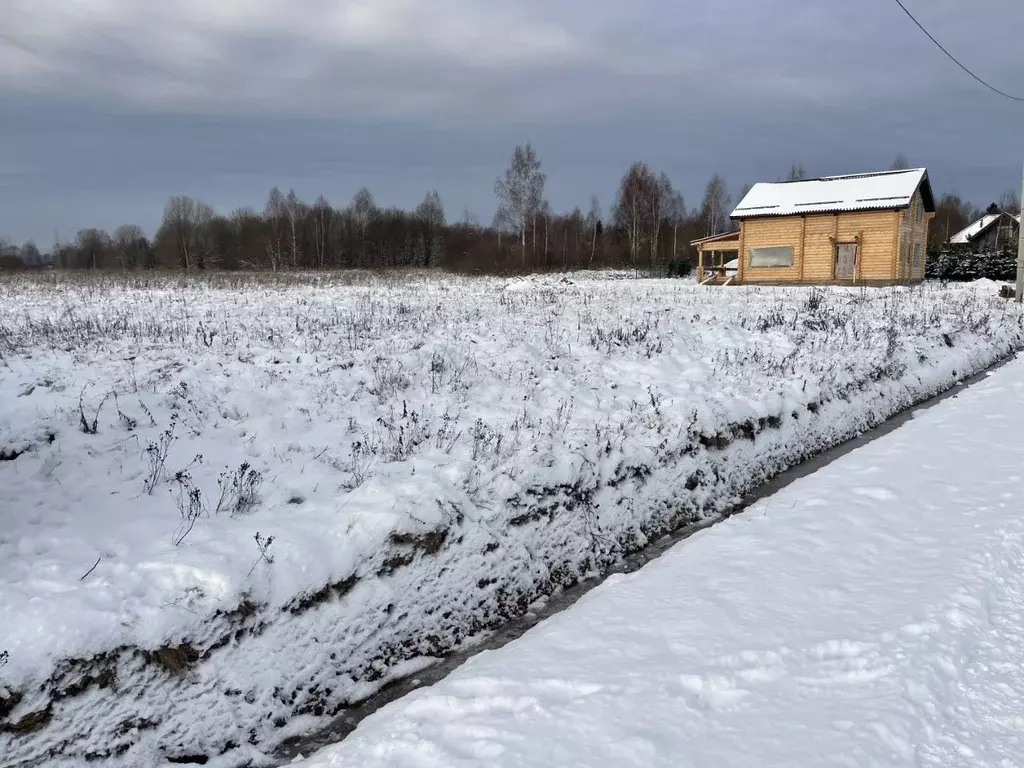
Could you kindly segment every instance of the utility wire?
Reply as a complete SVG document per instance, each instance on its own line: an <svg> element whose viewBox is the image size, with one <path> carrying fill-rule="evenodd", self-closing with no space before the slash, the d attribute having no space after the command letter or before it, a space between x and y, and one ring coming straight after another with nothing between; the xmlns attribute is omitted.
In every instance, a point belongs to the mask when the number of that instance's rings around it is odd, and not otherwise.
<svg viewBox="0 0 1024 768"><path fill-rule="evenodd" d="M921 24L907 8L901 0L895 0L896 2L904 12L914 23L944 54L975 80L985 87L999 95L1011 100L1019 102L1024 102L1024 97L1015 96L1005 92L993 86L977 75L955 57Z"/></svg>

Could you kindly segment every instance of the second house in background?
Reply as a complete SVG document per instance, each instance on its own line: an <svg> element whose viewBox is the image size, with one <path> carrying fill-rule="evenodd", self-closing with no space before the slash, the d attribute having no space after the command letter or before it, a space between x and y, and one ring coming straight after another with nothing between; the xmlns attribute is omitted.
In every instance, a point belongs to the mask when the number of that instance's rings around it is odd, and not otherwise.
<svg viewBox="0 0 1024 768"><path fill-rule="evenodd" d="M950 245L969 246L973 253L990 253L1015 246L1018 241L1021 218L1020 214L1013 214L1003 211L986 214L949 238Z"/></svg>
<svg viewBox="0 0 1024 768"><path fill-rule="evenodd" d="M929 222L936 208L926 169L911 169L786 182L755 184L730 215L739 225L738 231L693 241L699 255L698 276L701 281L740 283L847 283L883 285L919 281L924 277Z"/></svg>

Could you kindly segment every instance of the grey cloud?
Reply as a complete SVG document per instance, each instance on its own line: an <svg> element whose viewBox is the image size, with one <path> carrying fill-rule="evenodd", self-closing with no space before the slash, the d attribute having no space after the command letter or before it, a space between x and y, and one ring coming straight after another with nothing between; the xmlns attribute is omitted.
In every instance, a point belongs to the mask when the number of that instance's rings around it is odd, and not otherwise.
<svg viewBox="0 0 1024 768"><path fill-rule="evenodd" d="M735 191L745 182L778 177L796 160L814 174L885 167L898 151L929 167L938 190L955 189L981 204L1017 182L1024 108L998 101L955 68L902 15L895 3L799 2L792 0L720 0L710 3L646 0L624 3L456 0L301 0L292 4L275 0L174 0L160 4L129 0L6 0L0 53L0 233L49 241L55 226L66 234L81 226L138 222L152 230L168 194L189 193L224 208L245 204L260 206L273 183L343 202L365 182L384 204L412 205L428 188L439 188L452 215L466 206L487 220L493 210L491 186L516 141L532 140L542 155L554 208L584 205L593 191L607 203L627 163L640 158L669 173L693 204L711 172L723 172ZM907 0L923 22L977 69L1007 89L1024 80L1016 32L1024 22L1024 9L1014 0L977 0L966 14L959 0Z"/></svg>

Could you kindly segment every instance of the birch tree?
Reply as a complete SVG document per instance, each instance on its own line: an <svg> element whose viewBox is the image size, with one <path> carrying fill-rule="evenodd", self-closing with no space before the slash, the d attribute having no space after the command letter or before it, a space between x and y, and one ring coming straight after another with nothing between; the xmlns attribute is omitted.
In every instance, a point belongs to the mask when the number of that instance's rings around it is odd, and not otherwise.
<svg viewBox="0 0 1024 768"><path fill-rule="evenodd" d="M495 230L497 237L497 256L499 260L502 252L502 240L503 234L510 226L514 226L511 215L506 207L500 202L493 218L491 226Z"/></svg>
<svg viewBox="0 0 1024 768"><path fill-rule="evenodd" d="M279 188L274 186L269 194L267 203L265 207L265 214L269 227L269 236L267 246L267 256L271 269L276 272L283 266L284 258L283 238L287 207L286 201Z"/></svg>
<svg viewBox="0 0 1024 768"><path fill-rule="evenodd" d="M324 269L327 255L334 211L325 196L321 194L316 200L313 205L312 211L313 245L315 262L318 269Z"/></svg>
<svg viewBox="0 0 1024 768"><path fill-rule="evenodd" d="M787 179L789 181L798 181L807 179L807 174L802 165L797 163L793 163Z"/></svg>
<svg viewBox="0 0 1024 768"><path fill-rule="evenodd" d="M651 238L653 221L652 210L656 200L658 183L656 177L645 163L637 162L630 167L621 182L614 210L615 225L626 234L628 250L634 269L638 269L640 253Z"/></svg>
<svg viewBox="0 0 1024 768"><path fill-rule="evenodd" d="M367 187L362 187L354 196L350 208L359 237L359 245L361 265L365 266L368 262L368 246L367 239L370 223L377 214L377 207L373 195Z"/></svg>
<svg viewBox="0 0 1024 768"><path fill-rule="evenodd" d="M549 242L549 231L552 212L549 202L546 199L541 202L536 215L541 219L543 230L543 241L544 245L542 255L545 261L550 253Z"/></svg>
<svg viewBox="0 0 1024 768"><path fill-rule="evenodd" d="M665 173L661 173L658 177L651 190L648 202L651 220L650 231L650 261L652 267L659 263L659 251L662 228L666 219L670 216L672 200L675 193L673 186L669 178Z"/></svg>
<svg viewBox="0 0 1024 768"><path fill-rule="evenodd" d="M675 262L679 259L678 246L678 237L679 229L684 223L686 216L686 210L684 198L681 193L677 191L673 191L670 195L668 205L668 215L672 224L672 238L671 261Z"/></svg>
<svg viewBox="0 0 1024 768"><path fill-rule="evenodd" d="M581 209L577 206L573 210L568 217L565 235L563 239L562 262L562 266L563 270L568 268L569 263L568 258L568 243L570 230L573 236L574 242L573 252L574 256L573 265L577 268L580 264L580 243L584 228L584 217Z"/></svg>
<svg viewBox="0 0 1024 768"><path fill-rule="evenodd" d="M727 192L724 179L717 173L710 179L706 188L701 208L701 219L704 225L704 236L715 235L726 231L728 226L728 210L731 200Z"/></svg>
<svg viewBox="0 0 1024 768"><path fill-rule="evenodd" d="M300 250L298 240L298 234L299 222L304 212L304 206L298 198L295 191L291 188L284 202L284 211L286 219L289 242L290 265L292 269L298 268L300 257Z"/></svg>
<svg viewBox="0 0 1024 768"><path fill-rule="evenodd" d="M528 226L533 222L535 228L535 217L541 205L546 177L541 171L540 162L530 143L526 143L525 147L517 145L514 151L510 165L503 178L498 178L495 183L495 193L499 201L499 210L504 212L503 218L511 221L519 232L524 264L526 251L526 235Z"/></svg>

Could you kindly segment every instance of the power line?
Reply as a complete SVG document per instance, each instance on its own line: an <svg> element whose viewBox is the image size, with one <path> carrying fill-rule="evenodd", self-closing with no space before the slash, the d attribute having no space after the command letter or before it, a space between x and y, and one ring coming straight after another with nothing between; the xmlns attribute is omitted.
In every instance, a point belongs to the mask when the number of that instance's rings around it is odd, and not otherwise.
<svg viewBox="0 0 1024 768"><path fill-rule="evenodd" d="M907 8L901 0L895 0L896 2L904 12L914 23L944 54L975 80L990 90L1008 99L1019 102L1024 102L1024 97L1020 97L1009 94L993 86L977 75L955 57L921 24Z"/></svg>

